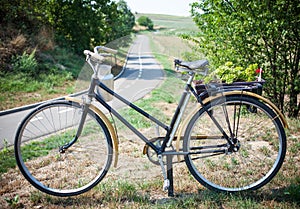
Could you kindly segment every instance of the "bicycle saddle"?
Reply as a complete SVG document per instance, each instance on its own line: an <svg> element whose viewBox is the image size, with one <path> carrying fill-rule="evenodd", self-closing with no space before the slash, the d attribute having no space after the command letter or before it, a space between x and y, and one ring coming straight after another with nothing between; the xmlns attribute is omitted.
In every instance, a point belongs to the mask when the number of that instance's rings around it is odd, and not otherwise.
<svg viewBox="0 0 300 209"><path fill-rule="evenodd" d="M185 67L189 69L194 70L201 68L204 68L205 66L209 64L210 63L206 60L200 60L188 62L179 60L175 60L175 64L180 66Z"/></svg>

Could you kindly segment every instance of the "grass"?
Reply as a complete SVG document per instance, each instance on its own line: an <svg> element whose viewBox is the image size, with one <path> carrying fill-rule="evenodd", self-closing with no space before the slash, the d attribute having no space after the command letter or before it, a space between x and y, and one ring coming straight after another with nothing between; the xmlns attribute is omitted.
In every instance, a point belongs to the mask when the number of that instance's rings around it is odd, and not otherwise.
<svg viewBox="0 0 300 209"><path fill-rule="evenodd" d="M36 71L22 70L22 68L18 71L13 70L13 71L5 73L1 71L0 76L0 87L1 85L0 94L0 110L3 110L50 99L55 98L61 95L72 93L74 80L78 74L84 62L84 57L80 58L74 54L70 53L63 49L57 48L57 49L39 55L38 59L40 63L36 69Z"/></svg>
<svg viewBox="0 0 300 209"><path fill-rule="evenodd" d="M168 117L164 112L165 110L155 104L159 103L174 104L179 100L181 93L178 89L183 89L182 82L174 75L176 75L169 64L169 60L164 60L164 57L159 60L166 63L165 70L166 78L164 82L157 88L152 91L149 96L134 103L136 105L153 116L169 125L172 118ZM126 108L121 111L121 115L125 117L129 122L137 128L150 128L153 124L151 121L144 117L134 110L130 108ZM126 128L122 124L118 123L118 125L121 125L120 128Z"/></svg>
<svg viewBox="0 0 300 209"><path fill-rule="evenodd" d="M14 151L12 147L7 147L7 142L8 141L4 140L4 149L3 147L0 151L0 181L1 179L1 174L2 174L8 171L8 169L13 168L16 166L16 162L14 156Z"/></svg>
<svg viewBox="0 0 300 209"><path fill-rule="evenodd" d="M106 182L97 186L93 191L77 197L61 198L50 196L37 191L31 192L30 199L33 205L44 205L51 206L55 208L138 208L157 208L161 209L176 208L232 208L247 209L252 208L256 209L267 208L298 208L297 200L293 199L287 199L282 195L282 191L266 192L253 192L233 194L217 193L207 190L199 190L195 193L190 193L180 194L173 198L166 198L156 199L151 198L151 194L160 182L155 182L151 184L146 183L138 184L122 180Z"/></svg>
<svg viewBox="0 0 300 209"><path fill-rule="evenodd" d="M84 55L80 56L74 54L62 48L58 47L51 51L47 51L37 54L34 60L28 58L23 67L22 66L9 72L0 71L0 111L47 100L70 94L75 92L77 79L84 67L85 58ZM117 59L111 58L106 61L113 65L112 72L115 76L122 70L125 58L126 58L128 49L135 35L130 36L124 37L108 44L108 47L114 48L118 47L118 53L116 56ZM32 70L30 65L26 64L27 63L31 63L34 61L35 70ZM38 63L36 67L36 62Z"/></svg>
<svg viewBox="0 0 300 209"><path fill-rule="evenodd" d="M68 133L66 133L66 134L62 136L58 136L50 137L46 139L43 141L34 141L27 144L25 145L27 146L22 146L22 152L26 153L27 154L23 156L23 160L26 161L35 158L43 156L46 156L50 150L57 147L57 144L64 144L66 138L69 139ZM0 150L0 178L3 173L4 173L8 171L8 169L16 167L16 163L14 155L14 151L13 147L8 147L4 140L4 148Z"/></svg>

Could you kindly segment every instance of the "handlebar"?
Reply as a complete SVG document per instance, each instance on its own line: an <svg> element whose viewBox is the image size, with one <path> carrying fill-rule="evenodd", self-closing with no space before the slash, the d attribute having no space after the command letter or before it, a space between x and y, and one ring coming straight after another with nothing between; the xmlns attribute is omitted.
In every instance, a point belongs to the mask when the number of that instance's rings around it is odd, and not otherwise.
<svg viewBox="0 0 300 209"><path fill-rule="evenodd" d="M88 50L84 50L84 54L87 56L90 56L91 60L95 62L102 63L102 62L104 59L105 58L97 53L92 52Z"/></svg>
<svg viewBox="0 0 300 209"><path fill-rule="evenodd" d="M174 62L175 66L178 66L186 68L190 70L194 70L202 68L206 68L209 63L207 60L199 60L188 62L177 59L175 59Z"/></svg>
<svg viewBox="0 0 300 209"><path fill-rule="evenodd" d="M94 48L94 52L97 53L98 53L98 50L100 50L113 54L117 54L118 51L104 46L97 46Z"/></svg>

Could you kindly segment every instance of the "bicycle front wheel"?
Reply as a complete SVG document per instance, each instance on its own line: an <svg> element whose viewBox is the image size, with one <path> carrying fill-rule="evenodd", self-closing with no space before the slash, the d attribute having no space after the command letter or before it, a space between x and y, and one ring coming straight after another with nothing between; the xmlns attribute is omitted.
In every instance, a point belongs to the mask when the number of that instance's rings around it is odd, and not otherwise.
<svg viewBox="0 0 300 209"><path fill-rule="evenodd" d="M183 145L183 150L188 153L185 157L186 164L193 176L203 185L210 189L219 191L234 192L260 188L271 180L276 174L280 168L284 160L286 149L286 137L284 129L281 122L273 110L266 105L254 98L238 95L217 98L206 105L195 114L189 123L186 130ZM205 110L205 107L217 122L214 122ZM232 145L224 136L224 132L228 135Z"/></svg>
<svg viewBox="0 0 300 209"><path fill-rule="evenodd" d="M62 151L61 147L74 141L82 114L82 108L79 104L66 101L57 101L40 106L28 115L21 123L17 131L15 142L15 155L18 167L27 180L36 188L46 193L57 196L68 196L77 195L87 191L100 182L106 174L111 164L113 151L111 137L107 128L103 121L95 114L91 111L88 112L80 137L68 148Z"/></svg>

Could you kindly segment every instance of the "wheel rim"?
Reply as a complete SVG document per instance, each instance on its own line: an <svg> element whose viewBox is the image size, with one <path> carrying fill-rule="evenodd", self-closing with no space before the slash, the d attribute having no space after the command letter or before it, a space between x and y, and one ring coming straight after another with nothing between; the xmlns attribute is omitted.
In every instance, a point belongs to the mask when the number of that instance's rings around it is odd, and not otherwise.
<svg viewBox="0 0 300 209"><path fill-rule="evenodd" d="M243 116L239 118L239 123L243 123L245 127L239 126L237 131L239 143L240 143L238 151L234 152L225 153L211 157L199 158L204 156L204 154L196 154L186 156L186 161L193 175L199 182L212 189L231 192L257 188L262 186L270 180L278 171L282 163L285 151L285 146L282 139L280 128L277 123L273 120L274 116L269 112L262 109L260 105L253 106L252 102L244 101L242 105L240 110L233 109L237 101L225 101L227 111L231 111L229 115L234 111L245 111ZM195 152L194 150L205 147L209 147L214 144L224 145L224 147L210 149L217 150L224 149L226 143L228 151L230 147L225 139L220 137L219 139L206 139L201 142L201 140L188 140L184 151ZM212 123L209 122L208 116L205 112L196 124L195 123L188 137L189 138L198 134L202 135L206 134L210 136L215 134L220 133L218 129L212 130ZM221 115L225 116L222 106L214 105L210 110L224 129L228 132L227 123L221 120ZM249 105L259 111L254 113L244 109ZM234 118L230 118L230 122L234 122ZM200 130L206 129L206 133ZM264 125L269 124L269 128ZM264 126L263 131L261 126ZM269 117L262 117L264 115ZM274 140L270 140L272 137Z"/></svg>
<svg viewBox="0 0 300 209"><path fill-rule="evenodd" d="M81 108L78 106L71 106L67 104L58 103L51 106L46 106L37 111L35 115L29 117L24 121L23 125L18 131L18 137L16 145L16 158L21 171L29 182L44 192L54 195L63 196L67 196L79 194L88 190L97 184L105 175L111 163L112 148L111 140L106 138L107 131L99 126L97 117L91 113L88 116L81 136L77 142L63 153L59 152L59 148L74 138L81 115Z"/></svg>

